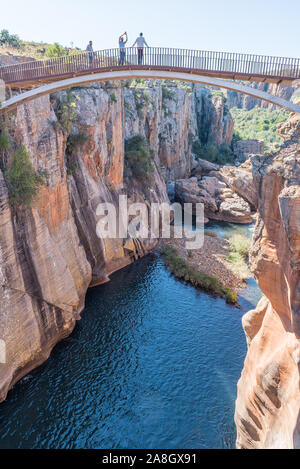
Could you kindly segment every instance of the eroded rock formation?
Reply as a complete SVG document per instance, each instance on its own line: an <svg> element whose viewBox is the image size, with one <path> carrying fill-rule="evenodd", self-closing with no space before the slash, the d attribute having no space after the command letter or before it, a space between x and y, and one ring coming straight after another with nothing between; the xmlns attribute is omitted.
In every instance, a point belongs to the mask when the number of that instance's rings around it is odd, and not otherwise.
<svg viewBox="0 0 300 469"><path fill-rule="evenodd" d="M243 108L249 110L253 109L256 106L263 108L266 108L270 110L276 110L276 106L272 104L251 96L241 94L234 91L228 90L224 90L228 105L230 109L233 107ZM280 97L289 101L292 96L294 92L297 88L293 86L285 85L280 85L269 83L252 82L248 83L247 81L246 85L251 87L274 95Z"/></svg>
<svg viewBox="0 0 300 469"><path fill-rule="evenodd" d="M197 160L197 166L193 172L194 176L188 179L177 180L175 184L175 197L178 202L183 203L204 203L205 216L209 219L244 224L248 224L253 221L252 214L257 205L257 195L254 189L251 164L250 160L239 167L227 166L221 167L203 160Z"/></svg>
<svg viewBox="0 0 300 469"><path fill-rule="evenodd" d="M243 323L249 347L238 389L235 419L237 427L237 447L242 448L300 448L300 267L300 173L299 116L292 116L290 120L280 128L280 132L287 140L281 151L275 155L252 158L254 181L258 197L258 218L255 230L250 259L250 265L264 295L255 310L248 313L243 319Z"/></svg>
<svg viewBox="0 0 300 469"><path fill-rule="evenodd" d="M197 119L200 105L195 91L173 86L171 94L164 92L160 83L134 88L119 87L112 84L88 86L73 90L79 121L67 131L58 121L58 108L67 92L41 98L19 107L9 124L11 137L19 145L25 145L34 168L47 172L47 184L41 188L38 200L31 208L11 208L7 185L0 169L0 339L6 343L6 364L0 365L0 400L4 400L10 387L31 370L46 360L55 344L71 332L80 316L88 287L108 281L110 274L149 252L156 244L156 239L138 240L126 239L102 240L96 235L97 209L100 202L111 202L118 210L118 196L126 194L131 202L169 202L164 179L188 176L191 170L191 148L193 140L198 137ZM146 137L149 143L154 169L149 187L133 177L124 179L124 140L139 133ZM231 139L232 122L229 116L222 117L221 103L216 109L211 103L211 121L207 120L208 131L207 138L210 138L210 127L216 136L220 124L219 139ZM74 146L70 155L70 144L83 129L89 139L88 144ZM204 93L200 103L209 105L211 95Z"/></svg>

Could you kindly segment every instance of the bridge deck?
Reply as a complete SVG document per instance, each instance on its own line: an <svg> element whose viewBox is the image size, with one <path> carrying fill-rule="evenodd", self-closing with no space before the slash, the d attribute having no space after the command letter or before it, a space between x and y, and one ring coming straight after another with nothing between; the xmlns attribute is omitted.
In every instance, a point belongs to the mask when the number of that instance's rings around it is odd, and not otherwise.
<svg viewBox="0 0 300 469"><path fill-rule="evenodd" d="M272 83L292 84L295 80L300 79L300 59L219 52L212 52L162 48L144 48L142 60L137 48L126 48L126 56L124 61L120 60L120 48L95 52L91 54L86 52L47 60L33 61L15 65L0 67L0 77L9 87L33 88L43 83L50 83L58 80L87 75L94 73L122 70L158 70L182 72L188 72L205 76L236 80L253 81Z"/></svg>

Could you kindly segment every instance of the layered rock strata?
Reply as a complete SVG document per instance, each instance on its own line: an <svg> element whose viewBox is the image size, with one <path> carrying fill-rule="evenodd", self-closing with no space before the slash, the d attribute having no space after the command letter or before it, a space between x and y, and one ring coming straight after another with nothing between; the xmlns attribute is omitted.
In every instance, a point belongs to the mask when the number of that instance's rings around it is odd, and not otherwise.
<svg viewBox="0 0 300 469"><path fill-rule="evenodd" d="M244 316L243 322L248 344L248 351L238 389L235 418L237 429L237 448L300 448L300 281L300 173L299 116L292 116L290 120L280 128L280 132L287 140L283 148L277 154L252 158L253 178L258 197L258 217L251 250L250 261L251 269L263 293L263 297L255 309Z"/></svg>
<svg viewBox="0 0 300 469"><path fill-rule="evenodd" d="M182 204L187 203L200 203L204 204L205 216L209 219L235 223L248 224L253 221L253 213L257 205L257 198L254 189L251 167L251 162L248 161L239 167L229 166L219 167L213 164L200 160L199 159L197 168L193 172L196 176L186 179L177 180L175 184L175 199Z"/></svg>

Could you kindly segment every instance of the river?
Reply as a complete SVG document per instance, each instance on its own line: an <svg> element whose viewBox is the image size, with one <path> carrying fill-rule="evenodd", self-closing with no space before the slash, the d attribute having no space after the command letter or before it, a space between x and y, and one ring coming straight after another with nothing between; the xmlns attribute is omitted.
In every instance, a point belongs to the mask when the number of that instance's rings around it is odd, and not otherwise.
<svg viewBox="0 0 300 469"><path fill-rule="evenodd" d="M111 276L111 282L88 291L86 307L73 334L57 346L46 363L19 382L8 395L8 400L0 405L0 448L158 448L233 448L235 440L235 431L233 418L237 383L241 373L246 352L246 343L241 324L241 315L255 306L261 295L260 291L254 280L250 279L248 285L240 294L240 309L227 305L223 299L213 297L175 279L166 269L160 256L155 252ZM214 223L208 227L221 235L230 234L236 227L229 224ZM249 234L249 227L242 227Z"/></svg>

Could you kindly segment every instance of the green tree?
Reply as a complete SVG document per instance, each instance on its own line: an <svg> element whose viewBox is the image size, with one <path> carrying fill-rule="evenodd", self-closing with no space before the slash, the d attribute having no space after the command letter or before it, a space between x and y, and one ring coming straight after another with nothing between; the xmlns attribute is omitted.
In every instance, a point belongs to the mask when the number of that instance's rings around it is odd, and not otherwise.
<svg viewBox="0 0 300 469"><path fill-rule="evenodd" d="M148 144L145 138L141 135L137 135L125 141L125 176L129 176L131 172L131 174L139 181L143 183L148 187L150 180L149 176L154 170L153 163L152 163Z"/></svg>
<svg viewBox="0 0 300 469"><path fill-rule="evenodd" d="M0 42L2 45L6 45L11 47L20 48L21 46L21 42L19 36L15 34L10 34L8 30L4 29L0 31Z"/></svg>
<svg viewBox="0 0 300 469"><path fill-rule="evenodd" d="M227 163L233 164L234 162L234 156L231 148L226 143L222 143L224 144L221 144L218 150L217 160L216 160L218 164L229 164Z"/></svg>
<svg viewBox="0 0 300 469"><path fill-rule="evenodd" d="M58 43L54 43L54 44L49 46L46 51L46 56L50 58L56 57L60 57L68 55L68 49L62 46Z"/></svg>

